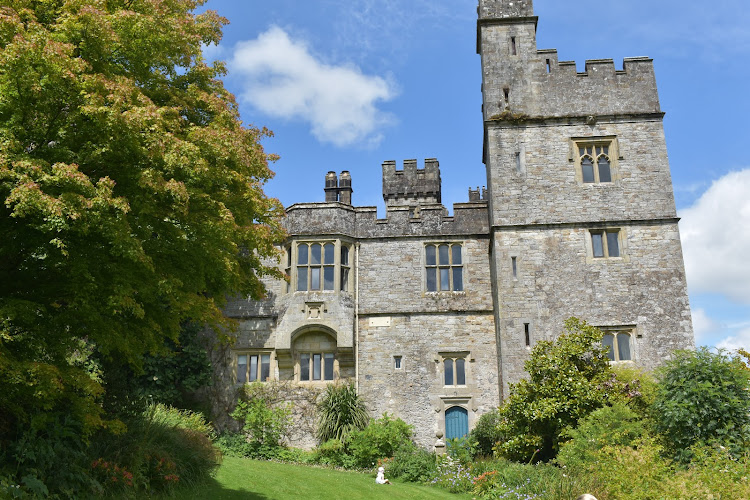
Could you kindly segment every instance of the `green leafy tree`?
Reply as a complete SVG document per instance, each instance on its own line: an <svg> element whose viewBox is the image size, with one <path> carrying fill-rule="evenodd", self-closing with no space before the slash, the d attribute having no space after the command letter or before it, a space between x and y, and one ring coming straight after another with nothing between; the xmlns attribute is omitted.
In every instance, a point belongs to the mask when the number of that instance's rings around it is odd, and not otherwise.
<svg viewBox="0 0 750 500"><path fill-rule="evenodd" d="M721 351L713 352L703 346L695 351L680 351L660 370L660 381L653 407L656 429L664 437L667 449L680 461L689 461L692 455L690 448L694 446L716 444L728 448L733 454L738 455L750 449L750 373L741 359Z"/></svg>
<svg viewBox="0 0 750 500"><path fill-rule="evenodd" d="M557 452L563 431L576 425L579 420L606 403L609 395L618 391L612 380L606 347L601 344L603 333L575 317L565 321L565 332L554 341L540 341L533 348L529 359L524 366L530 377L512 386L509 397L501 407L498 432L502 439L495 449L498 454L517 461L546 460L554 457Z"/></svg>
<svg viewBox="0 0 750 500"><path fill-rule="evenodd" d="M192 13L205 0L4 0L0 6L0 322L0 444L28 423L32 415L51 415L56 409L83 421L85 433L103 424L98 403L103 387L83 365L71 362L84 339L104 358L140 369L144 354L161 350L167 338L177 343L182 323L188 320L217 327L229 326L220 311L226 293L235 292L258 298L263 294L262 275L281 275L270 263L277 255L272 243L281 239L279 202L264 195L262 186L272 175L267 163L275 158L265 153L259 142L270 132L242 124L234 98L219 80L225 71L221 63L206 64L201 55L201 45L218 43L225 20L213 12Z"/></svg>
<svg viewBox="0 0 750 500"><path fill-rule="evenodd" d="M339 385L333 384L328 385L325 392L318 405L317 437L321 444L333 438L345 442L351 433L365 428L370 420L364 402L357 393L353 383Z"/></svg>

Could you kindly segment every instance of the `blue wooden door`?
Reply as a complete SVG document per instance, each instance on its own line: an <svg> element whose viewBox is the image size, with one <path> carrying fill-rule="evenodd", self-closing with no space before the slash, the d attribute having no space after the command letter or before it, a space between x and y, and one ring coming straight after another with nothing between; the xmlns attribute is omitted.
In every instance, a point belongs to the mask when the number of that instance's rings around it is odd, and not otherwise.
<svg viewBox="0 0 750 500"><path fill-rule="evenodd" d="M446 439L460 438L468 434L468 413L466 409L455 406L446 410L445 416Z"/></svg>

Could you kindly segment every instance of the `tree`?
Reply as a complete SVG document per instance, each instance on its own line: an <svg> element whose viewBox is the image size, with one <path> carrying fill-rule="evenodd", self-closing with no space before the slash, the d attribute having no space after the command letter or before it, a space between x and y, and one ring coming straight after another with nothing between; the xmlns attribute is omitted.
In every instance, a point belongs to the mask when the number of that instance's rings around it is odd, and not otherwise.
<svg viewBox="0 0 750 500"><path fill-rule="evenodd" d="M672 360L666 363L660 373L660 381L653 405L657 431L665 438L667 448L678 460L687 461L692 457L690 448L696 445L722 445L736 456L750 449L750 373L739 356L731 356L722 351L713 352L703 347L693 351L678 351Z"/></svg>
<svg viewBox="0 0 750 500"><path fill-rule="evenodd" d="M282 276L269 260L277 257L273 243L280 240L282 207L263 193L262 186L273 175L267 163L275 158L265 153L259 142L270 132L242 124L234 98L218 79L225 73L222 63L206 64L201 55L201 44L218 43L225 20L213 12L191 13L206 0L4 0L0 12L0 302L0 443L37 414L57 409L80 419L89 431L103 423L97 400L103 387L76 358L81 342L94 346L99 356L139 368L144 354L162 349L167 338L177 343L181 325L188 320L216 327L230 326L220 311L227 292L259 297L263 294L262 275Z"/></svg>
<svg viewBox="0 0 750 500"><path fill-rule="evenodd" d="M554 341L543 341L537 342L524 366L530 377L512 386L509 397L500 408L498 432L502 438L496 449L499 454L518 461L545 460L552 458L557 452L563 431L574 427L579 420L605 404L610 394L617 392L617 384L612 382L607 350L601 343L603 335L600 330L576 318L569 318L565 323L565 332Z"/></svg>

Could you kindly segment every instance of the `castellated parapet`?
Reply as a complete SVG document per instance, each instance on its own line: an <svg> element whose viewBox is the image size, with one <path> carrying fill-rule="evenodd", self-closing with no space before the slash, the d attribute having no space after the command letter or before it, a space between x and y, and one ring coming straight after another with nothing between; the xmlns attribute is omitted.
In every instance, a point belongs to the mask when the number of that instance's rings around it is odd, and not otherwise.
<svg viewBox="0 0 750 500"><path fill-rule="evenodd" d="M477 50L482 58L484 104L483 108L485 120L521 122L546 118L583 119L628 115L661 114L652 59L645 57L625 58L622 70L616 69L613 59L586 60L584 71L579 73L574 61L559 61L557 50L538 50L536 42L537 18L533 17L532 0L525 1L522 8L514 2L485 0L481 2L481 16L478 22Z"/></svg>
<svg viewBox="0 0 750 500"><path fill-rule="evenodd" d="M533 16L533 6L531 0L480 0L479 5L479 18L497 18L526 17Z"/></svg>
<svg viewBox="0 0 750 500"><path fill-rule="evenodd" d="M416 206L441 203L441 183L438 159L430 158L425 160L424 168L420 169L417 165L417 160L413 159L404 161L402 170L397 170L396 161L387 161L382 164L383 178L383 197L387 207L404 206Z"/></svg>

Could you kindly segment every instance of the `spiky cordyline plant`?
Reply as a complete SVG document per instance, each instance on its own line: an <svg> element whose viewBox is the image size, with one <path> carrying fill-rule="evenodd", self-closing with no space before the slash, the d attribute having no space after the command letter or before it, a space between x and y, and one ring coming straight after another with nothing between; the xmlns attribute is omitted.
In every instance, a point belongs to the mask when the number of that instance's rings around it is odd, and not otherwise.
<svg viewBox="0 0 750 500"><path fill-rule="evenodd" d="M324 395L318 406L318 418L317 439L322 443L334 438L344 442L352 432L364 429L370 421L364 402L357 393L356 388L351 382L347 384L332 384L328 386Z"/></svg>

